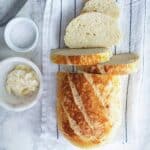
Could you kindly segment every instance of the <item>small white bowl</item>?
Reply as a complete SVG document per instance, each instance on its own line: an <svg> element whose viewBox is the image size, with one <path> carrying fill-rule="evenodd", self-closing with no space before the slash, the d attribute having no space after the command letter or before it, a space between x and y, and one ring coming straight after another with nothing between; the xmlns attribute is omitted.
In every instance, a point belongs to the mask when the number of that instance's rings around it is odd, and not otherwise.
<svg viewBox="0 0 150 150"><path fill-rule="evenodd" d="M0 71L1 69L0 78L0 89L1 87L0 94L0 106L8 110L15 111L23 111L30 108L35 104L37 103L37 102L40 98L42 94L43 86L42 75L38 67L32 62L26 59L18 57L13 57L6 59L1 62L0 65ZM39 78L40 86L37 92L35 92L32 96L28 97L17 97L12 95L7 92L6 87L6 81L8 73L17 65L18 65L21 64L27 65L33 69L36 73Z"/></svg>
<svg viewBox="0 0 150 150"><path fill-rule="evenodd" d="M4 32L4 38L6 43L10 49L15 51L16 52L27 52L31 51L35 49L37 45L39 37L39 33L37 25L30 19L26 18L17 17L17 18L11 20L7 25Z"/></svg>

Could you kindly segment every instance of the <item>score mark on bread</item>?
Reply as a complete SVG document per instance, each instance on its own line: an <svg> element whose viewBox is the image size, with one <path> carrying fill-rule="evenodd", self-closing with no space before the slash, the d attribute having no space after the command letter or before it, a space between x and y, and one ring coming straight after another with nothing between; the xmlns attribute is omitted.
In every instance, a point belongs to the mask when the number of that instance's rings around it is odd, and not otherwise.
<svg viewBox="0 0 150 150"><path fill-rule="evenodd" d="M118 76L106 75L97 75L77 73L57 73L58 81L58 87L57 108L58 122L59 128L67 139L69 139L72 143L81 147L89 147L104 143L105 142L110 139L114 130L116 129L120 121L120 99L119 95L120 91L120 84ZM101 93L102 97L98 97L96 92L97 92ZM103 98L105 100L104 103L100 100ZM95 92L94 85L97 89Z"/></svg>

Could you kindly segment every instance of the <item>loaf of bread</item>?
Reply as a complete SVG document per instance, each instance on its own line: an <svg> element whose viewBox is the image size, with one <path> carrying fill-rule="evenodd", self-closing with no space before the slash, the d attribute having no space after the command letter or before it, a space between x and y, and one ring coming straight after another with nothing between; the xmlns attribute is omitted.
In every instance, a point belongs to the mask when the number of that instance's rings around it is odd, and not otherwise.
<svg viewBox="0 0 150 150"><path fill-rule="evenodd" d="M106 142L110 139L117 128L120 122L121 111L120 98L119 94L120 92L120 85L119 76L105 75L98 75L83 73L85 74L79 73L57 73L58 81L58 86L57 109L58 125L60 130L66 138L76 145L80 147L90 147L102 144Z"/></svg>
<svg viewBox="0 0 150 150"><path fill-rule="evenodd" d="M82 12L84 13L85 12L90 12L94 11L95 12L99 12L103 14L107 15L114 18L115 19L117 19L119 17L120 13L119 7L118 6L115 0L90 0L86 2L84 7L83 8Z"/></svg>
<svg viewBox="0 0 150 150"><path fill-rule="evenodd" d="M108 61L110 60L110 57L112 57L112 51L106 48L96 48L94 49L55 49L51 51L51 56L50 56L53 63L59 64L76 65L92 65Z"/></svg>
<svg viewBox="0 0 150 150"><path fill-rule="evenodd" d="M125 75L133 73L137 71L138 70L139 60L139 56L137 54L133 53L125 53L121 54L115 55L110 59L110 61L104 63L91 66L82 66L78 67L79 72L80 71L84 71L89 73L104 74L121 75Z"/></svg>
<svg viewBox="0 0 150 150"><path fill-rule="evenodd" d="M64 38L66 46L67 46L70 48L87 48L106 47L110 47L116 44L120 41L121 36L120 31L118 27L118 25L116 21L110 17L100 13L96 12L92 12L88 13L84 13L79 16L71 21L67 27L66 30L65 36Z"/></svg>

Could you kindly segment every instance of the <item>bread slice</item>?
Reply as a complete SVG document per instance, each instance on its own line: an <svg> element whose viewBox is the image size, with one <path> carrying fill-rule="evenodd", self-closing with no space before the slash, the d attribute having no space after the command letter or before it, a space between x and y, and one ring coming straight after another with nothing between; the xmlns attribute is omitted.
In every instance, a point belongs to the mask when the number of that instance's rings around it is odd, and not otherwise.
<svg viewBox="0 0 150 150"><path fill-rule="evenodd" d="M94 11L95 12L99 12L103 14L107 15L114 18L115 19L117 19L118 18L120 14L120 10L115 0L90 0L86 2L84 7L83 8L82 12L84 13L85 12L90 12Z"/></svg>
<svg viewBox="0 0 150 150"><path fill-rule="evenodd" d="M137 71L139 62L139 56L137 54L131 53L125 53L121 54L115 55L110 59L111 60L107 62L102 64L98 64L93 66L86 66L78 67L78 69L86 72L100 74L107 74L120 75L124 75L133 73Z"/></svg>
<svg viewBox="0 0 150 150"><path fill-rule="evenodd" d="M92 12L88 13L84 13L79 16L71 21L67 27L66 30L65 36L64 38L66 46L67 46L70 48L87 48L106 47L110 47L116 44L120 41L121 35L118 25L116 21L110 17L100 13L96 12Z"/></svg>
<svg viewBox="0 0 150 150"><path fill-rule="evenodd" d="M99 63L108 61L112 55L112 51L106 48L96 48L94 49L55 49L51 51L51 59L53 63L59 64L76 65L93 65Z"/></svg>
<svg viewBox="0 0 150 150"><path fill-rule="evenodd" d="M121 116L120 109L121 111L120 104L120 99L118 95L120 92L120 81L118 76L106 75L101 75L82 73L61 73L63 72L57 74L58 83L57 108L57 113L58 125L59 129L68 140L77 146L84 148L88 148L106 143L112 136L113 131L118 125Z"/></svg>

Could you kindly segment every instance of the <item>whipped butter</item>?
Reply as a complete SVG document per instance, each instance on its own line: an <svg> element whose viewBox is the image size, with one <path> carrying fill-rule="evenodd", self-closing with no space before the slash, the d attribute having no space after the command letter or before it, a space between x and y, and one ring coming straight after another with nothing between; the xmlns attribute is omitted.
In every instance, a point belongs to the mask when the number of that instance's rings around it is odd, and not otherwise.
<svg viewBox="0 0 150 150"><path fill-rule="evenodd" d="M6 88L9 94L12 94L16 96L29 96L31 95L38 90L39 86L39 80L36 73L33 69L26 65L17 65L8 75L6 81Z"/></svg>

